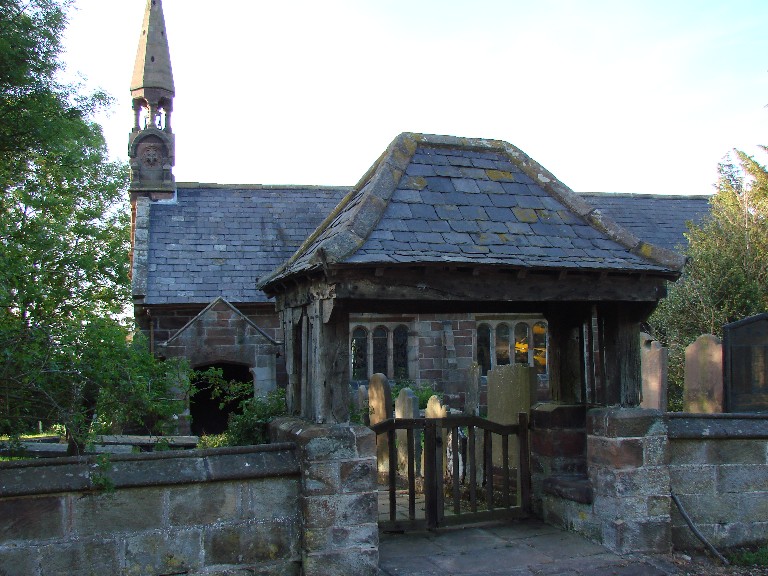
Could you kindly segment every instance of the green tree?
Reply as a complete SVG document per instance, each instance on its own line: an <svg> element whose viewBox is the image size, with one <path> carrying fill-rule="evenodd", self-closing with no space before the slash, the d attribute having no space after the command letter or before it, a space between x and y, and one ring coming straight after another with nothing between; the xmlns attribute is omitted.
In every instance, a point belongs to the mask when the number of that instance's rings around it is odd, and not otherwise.
<svg viewBox="0 0 768 576"><path fill-rule="evenodd" d="M122 319L129 299L129 210L126 202L127 172L125 164L109 161L101 128L91 120L94 111L109 102L102 93L83 95L76 86L59 83L61 43L69 0L0 0L0 249L0 433L18 433L40 422L65 424L72 452L81 450L92 427L94 414L111 423L141 422L151 429L177 409L172 388L184 379L175 377L173 365L158 366L142 341L129 342L130 328Z"/></svg>
<svg viewBox="0 0 768 576"><path fill-rule="evenodd" d="M702 334L710 333L721 337L723 325L756 314L768 311L768 172L765 166L743 152L737 151L735 161L730 157L720 165L720 176L717 193L710 200L711 216L699 225L689 225L687 254L689 261L680 280L669 286L668 296L662 301L649 322L654 336L670 349L670 409L682 409L682 392L684 372L684 349Z"/></svg>

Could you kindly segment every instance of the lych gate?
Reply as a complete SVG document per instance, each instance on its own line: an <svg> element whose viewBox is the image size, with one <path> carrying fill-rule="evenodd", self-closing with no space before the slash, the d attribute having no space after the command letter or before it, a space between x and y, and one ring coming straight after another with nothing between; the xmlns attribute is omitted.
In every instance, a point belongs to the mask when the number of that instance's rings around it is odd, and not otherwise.
<svg viewBox="0 0 768 576"><path fill-rule="evenodd" d="M677 254L642 242L581 199L518 149L504 142L403 134L392 143L388 150L288 262L259 283L261 288L276 298L286 340L289 410L316 423L346 422L349 417L349 370L350 314L432 314L436 318L458 313L493 314L510 313L541 314L549 326L547 364L551 399L554 404L637 407L641 402L640 326L664 295L666 281L677 277L684 261ZM586 411L577 411L585 428Z"/></svg>

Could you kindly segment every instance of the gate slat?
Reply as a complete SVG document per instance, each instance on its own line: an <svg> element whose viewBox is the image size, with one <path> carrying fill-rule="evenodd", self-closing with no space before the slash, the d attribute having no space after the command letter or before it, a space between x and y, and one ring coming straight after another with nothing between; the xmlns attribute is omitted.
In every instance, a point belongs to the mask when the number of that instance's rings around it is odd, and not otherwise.
<svg viewBox="0 0 768 576"><path fill-rule="evenodd" d="M461 511L460 500L459 469L459 456L458 427L451 428L452 440L452 458L453 472L452 476L453 482L453 486L454 514L460 514Z"/></svg>
<svg viewBox="0 0 768 576"><path fill-rule="evenodd" d="M484 429L484 452L485 466L486 488L487 510L491 510L494 508L493 503L493 469L492 446L492 432L488 429Z"/></svg>
<svg viewBox="0 0 768 576"><path fill-rule="evenodd" d="M507 434L502 435L503 467L503 505L506 509L510 507L510 481L509 458L509 435Z"/></svg>
<svg viewBox="0 0 768 576"><path fill-rule="evenodd" d="M408 485L409 507L409 520L415 520L415 451L414 432L413 428L407 428L408 458Z"/></svg>
<svg viewBox="0 0 768 576"><path fill-rule="evenodd" d="M389 460L389 505L390 521L396 521L396 510L397 502L396 487L398 462L395 442L396 434L395 428L394 427L388 430L387 434L389 445L388 444Z"/></svg>
<svg viewBox="0 0 768 576"><path fill-rule="evenodd" d="M530 512L530 499L531 495L530 476L529 430L528 413L522 412L518 416L520 431L518 436L519 444L518 488L518 500L520 508L526 513Z"/></svg>
<svg viewBox="0 0 768 576"><path fill-rule="evenodd" d="M470 478L469 482L470 496L470 509L473 513L477 511L477 473L476 450L476 430L474 425L470 425L468 429L468 441L469 463L469 470Z"/></svg>

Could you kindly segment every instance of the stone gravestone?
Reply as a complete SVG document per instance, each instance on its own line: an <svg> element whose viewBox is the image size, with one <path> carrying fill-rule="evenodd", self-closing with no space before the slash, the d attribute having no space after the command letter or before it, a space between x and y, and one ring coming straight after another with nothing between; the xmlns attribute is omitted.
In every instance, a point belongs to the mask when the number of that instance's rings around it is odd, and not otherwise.
<svg viewBox="0 0 768 576"><path fill-rule="evenodd" d="M720 413L724 411L723 358L721 340L713 335L703 335L685 349L684 411L695 413Z"/></svg>
<svg viewBox="0 0 768 576"><path fill-rule="evenodd" d="M511 364L496 367L488 373L488 419L499 424L517 424L519 412L529 412L532 404L536 397L537 385L536 373L533 368L522 364ZM498 435L493 435L492 454L494 466L501 466L503 462L501 439ZM516 438L510 436L509 449L510 466L517 467L518 453Z"/></svg>
<svg viewBox="0 0 768 576"><path fill-rule="evenodd" d="M377 373L370 377L368 390L369 400L369 411L370 425L372 426L393 417L391 390L387 378L384 374ZM377 454L378 472L385 473L389 471L389 447L387 434L381 434L377 436Z"/></svg>
<svg viewBox="0 0 768 576"><path fill-rule="evenodd" d="M479 415L480 392L481 370L479 364L473 363L469 371L469 380L466 392L464 407L464 413L471 416L475 416Z"/></svg>
<svg viewBox="0 0 768 576"><path fill-rule="evenodd" d="M763 313L724 325L723 330L725 408L730 412L768 412L768 313Z"/></svg>
<svg viewBox="0 0 768 576"><path fill-rule="evenodd" d="M435 394L429 398L425 413L425 418L446 418L448 415L448 408L442 404L439 398ZM447 469L447 460L445 448L447 445L447 431L441 427L442 445L444 448L442 462L443 460L442 472L444 476ZM422 471L424 468L422 462Z"/></svg>
<svg viewBox="0 0 768 576"><path fill-rule="evenodd" d="M418 399L410 388L402 388L399 394L395 401L395 418L416 419L420 417ZM408 466L408 455L407 430L397 430L398 472L407 476ZM416 477L421 475L421 455L422 447L420 430L414 430L413 438L414 442L414 468Z"/></svg>
<svg viewBox="0 0 768 576"><path fill-rule="evenodd" d="M368 388L364 385L360 385L355 396L355 409L361 414L363 423L366 426L370 426L369 399Z"/></svg>
<svg viewBox="0 0 768 576"><path fill-rule="evenodd" d="M641 363L642 385L642 400L641 407L667 412L667 386L668 364L668 350L646 333L641 333Z"/></svg>

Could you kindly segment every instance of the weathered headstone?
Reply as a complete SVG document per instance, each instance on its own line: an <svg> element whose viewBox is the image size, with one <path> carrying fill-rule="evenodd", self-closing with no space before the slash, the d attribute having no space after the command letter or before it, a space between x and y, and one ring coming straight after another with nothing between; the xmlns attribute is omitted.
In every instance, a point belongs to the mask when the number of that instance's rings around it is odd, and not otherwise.
<svg viewBox="0 0 768 576"><path fill-rule="evenodd" d="M488 419L499 424L514 424L518 422L518 413L523 412L530 412L531 405L536 397L537 384L536 373L533 368L522 364L511 364L496 367L488 373ZM497 436L493 438L492 451L493 462L496 467L503 464L501 439ZM509 450L510 466L517 462L518 456L517 444L512 437L509 444Z"/></svg>
<svg viewBox="0 0 768 576"><path fill-rule="evenodd" d="M721 340L713 335L703 335L685 349L685 357L684 411L695 413L719 413L724 411L723 358Z"/></svg>
<svg viewBox="0 0 768 576"><path fill-rule="evenodd" d="M418 399L414 393L410 388L402 388L399 394L395 401L395 418L416 419L420 417ZM403 474L407 474L408 466L408 434L407 430L397 430L398 471ZM414 430L413 438L414 442L415 473L416 477L421 475L421 450L422 450L420 430Z"/></svg>
<svg viewBox="0 0 768 576"><path fill-rule="evenodd" d="M425 418L446 418L448 415L448 408L442 404L439 397L434 395L429 398L425 412ZM447 463L446 452L444 448L443 452L442 465L442 474L444 475L447 469ZM442 445L445 448L447 444L447 431L441 427ZM422 470L424 469L422 465Z"/></svg>
<svg viewBox="0 0 768 576"><path fill-rule="evenodd" d="M480 392L481 368L479 364L473 363L469 371L469 381L467 386L464 407L464 413L471 416L475 416L479 415Z"/></svg>
<svg viewBox="0 0 768 576"><path fill-rule="evenodd" d="M372 426L393 417L391 390L387 378L384 374L377 373L370 376L368 389L369 401L369 411L370 425ZM377 459L379 472L388 472L389 468L389 445L386 433L377 435Z"/></svg>
<svg viewBox="0 0 768 576"><path fill-rule="evenodd" d="M642 400L641 407L663 411L667 411L667 386L668 364L668 350L646 333L641 333L641 362L642 384Z"/></svg>
<svg viewBox="0 0 768 576"><path fill-rule="evenodd" d="M355 409L361 414L363 423L364 425L368 426L370 425L369 402L369 396L367 387L364 385L360 385L357 390L357 392L354 396L355 400Z"/></svg>

